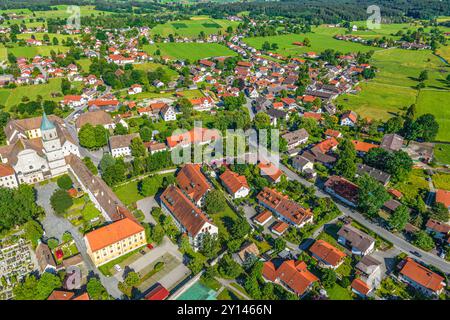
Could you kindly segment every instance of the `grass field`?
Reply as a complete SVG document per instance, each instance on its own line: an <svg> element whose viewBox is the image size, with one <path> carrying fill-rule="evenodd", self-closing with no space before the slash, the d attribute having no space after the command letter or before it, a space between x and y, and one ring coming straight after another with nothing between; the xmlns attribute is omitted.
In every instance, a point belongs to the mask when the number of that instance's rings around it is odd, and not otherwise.
<svg viewBox="0 0 450 320"><path fill-rule="evenodd" d="M413 169L410 175L408 180L397 184L393 187L403 193L407 198L411 199L415 199L419 194L420 190L424 189L428 190L428 183L425 179L425 172L421 169Z"/></svg>
<svg viewBox="0 0 450 320"><path fill-rule="evenodd" d="M163 68L170 76L173 79L177 77L178 75L178 73L174 70L173 70L166 66L158 63L146 62L148 63L137 64L133 65L133 68L137 70L142 70L147 72L156 70L159 67Z"/></svg>
<svg viewBox="0 0 450 320"><path fill-rule="evenodd" d="M337 284L336 284L331 288L326 290L330 299L333 300L353 300L350 290L347 289Z"/></svg>
<svg viewBox="0 0 450 320"><path fill-rule="evenodd" d="M31 46L33 47L26 46L22 47L18 46L11 48L0 47L0 60L6 59L7 53L13 53L16 57L33 58L37 55L50 56L50 53L52 50L56 53L62 53L67 52L70 48L60 45L55 46L51 45L49 46Z"/></svg>
<svg viewBox="0 0 450 320"><path fill-rule="evenodd" d="M144 46L144 50L151 55L155 55L155 51L159 49L161 53L161 56L167 56L176 59L188 59L192 61L205 58L221 56L234 56L237 54L235 52L222 45L214 43L159 43L154 45L148 45Z"/></svg>
<svg viewBox="0 0 450 320"><path fill-rule="evenodd" d="M435 115L440 127L436 140L441 141L450 141L450 107L449 109L450 101L450 91L422 90L421 90L418 96L417 103L417 110L418 114L431 113Z"/></svg>
<svg viewBox="0 0 450 320"><path fill-rule="evenodd" d="M432 178L433 182L436 188L439 189L450 190L450 174L441 173L437 173L432 176Z"/></svg>
<svg viewBox="0 0 450 320"><path fill-rule="evenodd" d="M356 52L360 51L363 52L367 52L373 50L379 50L379 48L375 48L355 43L337 40L332 37L332 34L324 34L318 32L323 32L323 29L318 29L315 33L301 34L292 34L267 37L259 37L245 38L244 42L257 49L261 49L264 42L268 41L270 44L274 43L278 43L278 49L274 51L285 56L293 56L307 52L312 51L319 53L330 48L340 51L343 53ZM295 42L299 42L304 41L305 37L309 38L311 42L311 47L300 47L293 44Z"/></svg>
<svg viewBox="0 0 450 320"><path fill-rule="evenodd" d="M0 89L0 104L4 105L8 108L21 102L23 97L25 96L32 100L36 100L38 95L42 96L44 100L50 100L57 101L61 100L61 97L52 97L51 94L54 93L59 93L61 90L61 78L57 78L53 79L50 79L48 83L38 85L20 86L14 89Z"/></svg>
<svg viewBox="0 0 450 320"><path fill-rule="evenodd" d="M443 164L449 164L450 166L450 144L436 144L434 148L434 155L437 162Z"/></svg>
<svg viewBox="0 0 450 320"><path fill-rule="evenodd" d="M448 62L450 63L450 46L448 45L446 46L442 46L435 52L443 58Z"/></svg>
<svg viewBox="0 0 450 320"><path fill-rule="evenodd" d="M151 34L158 34L162 36L167 36L170 34L189 37L197 37L202 30L206 35L212 34L216 34L220 31L225 32L228 27L230 26L234 28L239 24L233 21L218 19L212 19L208 17L204 16L198 16L189 20L171 21L164 24L157 25L151 30Z"/></svg>

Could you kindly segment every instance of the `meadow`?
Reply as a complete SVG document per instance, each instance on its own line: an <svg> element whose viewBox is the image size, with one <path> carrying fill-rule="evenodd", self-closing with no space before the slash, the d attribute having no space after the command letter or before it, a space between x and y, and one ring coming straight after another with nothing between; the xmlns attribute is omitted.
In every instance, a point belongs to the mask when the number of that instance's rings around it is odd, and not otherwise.
<svg viewBox="0 0 450 320"><path fill-rule="evenodd" d="M56 53L62 53L67 52L70 48L60 45L52 45L48 46L15 46L11 48L0 47L0 60L5 60L7 56L7 53L11 53L17 57L32 58L38 55L46 56L50 56L52 49Z"/></svg>
<svg viewBox="0 0 450 320"><path fill-rule="evenodd" d="M435 115L440 127L436 140L441 141L450 141L450 91L425 90L421 90L418 96L416 105L418 114L431 113Z"/></svg>
<svg viewBox="0 0 450 320"><path fill-rule="evenodd" d="M173 79L175 79L178 75L178 73L174 70L173 70L166 66L158 63L148 62L147 63L137 64L133 65L133 68L137 70L141 70L146 72L153 71L160 67L161 68L166 71L167 74Z"/></svg>
<svg viewBox="0 0 450 320"><path fill-rule="evenodd" d="M206 35L213 34L217 34L219 30L224 33L229 26L234 28L239 24L236 22L227 20L219 19L213 19L206 16L196 16L189 20L171 21L164 24L160 24L156 26L151 30L151 34L153 35L157 34L164 37L168 36L169 34L182 36L189 37L197 37L202 30Z"/></svg>
<svg viewBox="0 0 450 320"><path fill-rule="evenodd" d="M148 45L144 46L144 50L149 54L154 56L156 51L156 50L160 49L161 56L167 56L176 59L188 59L192 61L205 58L221 56L236 56L235 52L222 45L215 43L157 43L159 44Z"/></svg>

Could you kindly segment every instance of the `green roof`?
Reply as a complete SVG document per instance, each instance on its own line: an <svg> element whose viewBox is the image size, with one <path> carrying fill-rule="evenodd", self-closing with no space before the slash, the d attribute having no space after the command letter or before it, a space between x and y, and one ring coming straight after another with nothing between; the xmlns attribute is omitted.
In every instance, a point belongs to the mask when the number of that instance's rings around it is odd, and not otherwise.
<svg viewBox="0 0 450 320"><path fill-rule="evenodd" d="M40 127L41 131L50 130L55 129L55 127L53 123L49 120L45 112L44 111L42 118L41 126Z"/></svg>

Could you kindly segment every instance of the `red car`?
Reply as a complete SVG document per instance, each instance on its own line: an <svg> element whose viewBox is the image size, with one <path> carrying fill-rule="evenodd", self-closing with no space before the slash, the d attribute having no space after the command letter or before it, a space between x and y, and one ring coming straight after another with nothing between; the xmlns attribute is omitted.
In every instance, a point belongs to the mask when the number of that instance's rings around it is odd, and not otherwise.
<svg viewBox="0 0 450 320"><path fill-rule="evenodd" d="M151 250L152 248L153 250L153 248L152 244L147 244L147 248Z"/></svg>

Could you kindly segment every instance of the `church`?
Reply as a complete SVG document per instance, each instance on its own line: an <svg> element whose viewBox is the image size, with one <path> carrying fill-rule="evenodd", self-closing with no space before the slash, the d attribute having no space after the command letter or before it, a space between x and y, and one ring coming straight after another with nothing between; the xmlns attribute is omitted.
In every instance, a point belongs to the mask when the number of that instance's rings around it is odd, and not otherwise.
<svg viewBox="0 0 450 320"><path fill-rule="evenodd" d="M47 116L44 111L43 117L38 117L26 119L10 120L5 127L6 141L8 145L0 147L1 170L0 171L0 186L13 188L22 183L32 184L67 173L68 167L65 157L72 154L80 157L78 146L68 131L63 120L53 115Z"/></svg>

